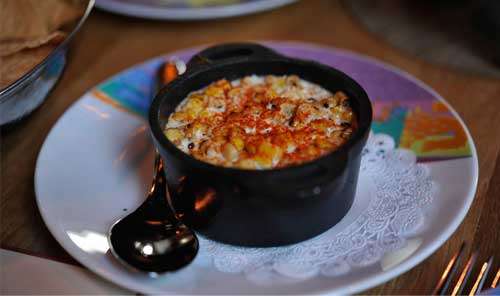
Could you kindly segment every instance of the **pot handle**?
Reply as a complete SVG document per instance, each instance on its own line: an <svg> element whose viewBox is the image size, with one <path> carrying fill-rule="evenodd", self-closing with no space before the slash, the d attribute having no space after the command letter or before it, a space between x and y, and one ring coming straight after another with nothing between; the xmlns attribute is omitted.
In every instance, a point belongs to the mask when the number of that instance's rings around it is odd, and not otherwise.
<svg viewBox="0 0 500 296"><path fill-rule="evenodd" d="M200 68L224 62L240 60L248 60L258 58L258 59L267 58L277 58L284 57L270 48L254 43L227 43L210 47L200 52L191 58L187 65L187 69L190 71L195 71Z"/></svg>

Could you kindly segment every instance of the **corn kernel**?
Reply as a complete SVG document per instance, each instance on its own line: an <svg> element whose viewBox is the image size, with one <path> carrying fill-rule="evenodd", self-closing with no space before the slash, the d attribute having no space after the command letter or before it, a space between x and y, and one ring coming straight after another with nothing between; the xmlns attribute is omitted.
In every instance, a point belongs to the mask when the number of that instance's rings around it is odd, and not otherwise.
<svg viewBox="0 0 500 296"><path fill-rule="evenodd" d="M256 161L252 159L243 159L237 163L237 166L244 169L255 169L259 167Z"/></svg>
<svg viewBox="0 0 500 296"><path fill-rule="evenodd" d="M326 131L326 129L330 124L330 123L324 120L316 120L312 122L311 121L310 126L311 126L316 129L320 131Z"/></svg>
<svg viewBox="0 0 500 296"><path fill-rule="evenodd" d="M343 101L348 99L347 95L343 92L341 91L339 91L334 94L334 98L338 101L337 102L341 103Z"/></svg>
<svg viewBox="0 0 500 296"><path fill-rule="evenodd" d="M286 86L286 80L283 78L276 78L272 83L272 89L279 92L281 90Z"/></svg>
<svg viewBox="0 0 500 296"><path fill-rule="evenodd" d="M237 137L232 137L230 141L235 147L238 151L242 151L245 146L245 144L242 138L235 136Z"/></svg>
<svg viewBox="0 0 500 296"><path fill-rule="evenodd" d="M323 149L325 150L331 148L331 145L327 140L323 139L317 139L316 142L317 147L321 148L319 149Z"/></svg>
<svg viewBox="0 0 500 296"><path fill-rule="evenodd" d="M203 101L204 99L204 97L202 93L194 93L190 94L188 98L190 99L188 100L198 100Z"/></svg>
<svg viewBox="0 0 500 296"><path fill-rule="evenodd" d="M224 96L224 92L223 88L222 88L218 86L210 86L205 90L205 94L208 96L215 97L219 97Z"/></svg>
<svg viewBox="0 0 500 296"><path fill-rule="evenodd" d="M176 121L182 122L187 120L188 119L188 115L184 112L180 111L177 111L171 115L171 118Z"/></svg>
<svg viewBox="0 0 500 296"><path fill-rule="evenodd" d="M275 158L280 158L282 154L282 150L277 146L275 146L268 142L264 142L259 145L259 150L258 148L259 155L265 158L266 159L270 159L271 163Z"/></svg>
<svg viewBox="0 0 500 296"><path fill-rule="evenodd" d="M203 102L201 99L190 99L186 105L185 109L189 116L191 117L195 117L204 109Z"/></svg>
<svg viewBox="0 0 500 296"><path fill-rule="evenodd" d="M227 90L231 89L231 85L229 81L225 79L223 79L218 81L217 80L216 85L224 91Z"/></svg>
<svg viewBox="0 0 500 296"><path fill-rule="evenodd" d="M259 150L258 148L259 153L266 155L272 153L273 147L271 143L267 142L262 142L259 146Z"/></svg>
<svg viewBox="0 0 500 296"><path fill-rule="evenodd" d="M236 161L238 159L239 155L238 151L234 145L230 143L226 143L223 147L223 154L226 160L232 162Z"/></svg>
<svg viewBox="0 0 500 296"><path fill-rule="evenodd" d="M170 141L175 142L179 140L183 137L183 134L181 130L177 129L167 129L165 133L166 136Z"/></svg>
<svg viewBox="0 0 500 296"><path fill-rule="evenodd" d="M205 109L199 113L198 116L200 118L207 118L211 116L211 113L207 110Z"/></svg>
<svg viewBox="0 0 500 296"><path fill-rule="evenodd" d="M352 121L353 113L351 112L343 112L340 117L342 121L346 122L350 122Z"/></svg>
<svg viewBox="0 0 500 296"><path fill-rule="evenodd" d="M251 154L255 154L257 152L257 148L254 144L248 143L245 145L245 149Z"/></svg>
<svg viewBox="0 0 500 296"><path fill-rule="evenodd" d="M195 122L192 126L190 130L190 137L192 137L196 140L198 140L204 137L206 133L207 129L207 126L202 124L198 122Z"/></svg>
<svg viewBox="0 0 500 296"><path fill-rule="evenodd" d="M255 160L261 168L271 168L273 163L273 159L265 156L257 156L256 155Z"/></svg>

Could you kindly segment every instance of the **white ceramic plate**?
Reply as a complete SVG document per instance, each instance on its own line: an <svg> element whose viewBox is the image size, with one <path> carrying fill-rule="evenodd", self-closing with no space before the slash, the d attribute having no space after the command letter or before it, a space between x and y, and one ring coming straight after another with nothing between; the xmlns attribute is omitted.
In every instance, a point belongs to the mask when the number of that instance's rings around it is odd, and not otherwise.
<svg viewBox="0 0 500 296"><path fill-rule="evenodd" d="M388 256L398 259L387 264L387 256L370 264L332 278L317 274L295 281L275 281L272 277L265 285L251 281L241 273L221 272L203 256L198 256L192 264L182 270L155 279L125 269L109 255L106 233L113 222L139 205L143 199L152 174L153 150L147 125L141 114L145 114L151 94L152 76L161 59L152 60L121 73L92 90L71 106L55 125L45 141L38 158L35 175L35 190L39 209L46 224L56 239L74 258L94 272L119 285L143 293L180 294L227 294L354 293L382 283L401 274L424 260L448 239L464 218L474 198L478 175L477 155L470 135L460 118L439 95L414 78L390 66L359 55L335 49L297 43L267 43L277 50L288 55L312 59L337 67L354 78L366 89L374 104L375 118L372 130L377 133L386 133L395 140L396 147L410 149L417 157L418 162L424 164L437 189L432 197L433 201L425 211L425 225L415 235L408 237L406 243ZM360 211L370 202L369 189L361 179L353 208L343 221L328 232L332 233L341 232L360 215ZM176 57L186 60L198 49L191 49L174 53ZM410 123L421 119L435 124L424 129Z"/></svg>
<svg viewBox="0 0 500 296"><path fill-rule="evenodd" d="M224 4L225 3L208 5L199 4L201 1L166 0L96 0L96 6L107 11L130 16L152 19L169 20L196 20L221 18L237 16L259 12L274 9L291 3L298 0L245 0L231 1L234 3Z"/></svg>

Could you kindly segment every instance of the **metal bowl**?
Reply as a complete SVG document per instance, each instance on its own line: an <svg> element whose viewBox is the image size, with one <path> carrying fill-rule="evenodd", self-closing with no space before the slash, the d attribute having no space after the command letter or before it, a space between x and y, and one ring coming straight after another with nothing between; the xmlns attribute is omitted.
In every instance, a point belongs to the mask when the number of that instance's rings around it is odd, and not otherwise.
<svg viewBox="0 0 500 296"><path fill-rule="evenodd" d="M83 24L93 8L95 0L88 0L84 14L67 37L41 62L20 78L5 88L0 91L0 127L12 123L25 117L37 108L43 101L56 84L60 77L66 64L69 44L73 37Z"/></svg>

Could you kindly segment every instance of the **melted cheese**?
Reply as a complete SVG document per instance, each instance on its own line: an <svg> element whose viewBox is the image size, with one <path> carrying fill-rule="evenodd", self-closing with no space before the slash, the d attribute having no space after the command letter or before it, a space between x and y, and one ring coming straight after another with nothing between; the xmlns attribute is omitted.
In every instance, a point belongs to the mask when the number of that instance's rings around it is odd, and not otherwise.
<svg viewBox="0 0 500 296"><path fill-rule="evenodd" d="M347 96L341 92L333 94L316 84L303 80L296 76L261 76L251 75L230 82L224 79L215 82L203 89L191 93L178 106L175 112L171 114L165 128L166 137L183 151L198 159L216 165L246 169L269 169L294 165L315 159L336 149L349 139L356 127L356 121Z"/></svg>

